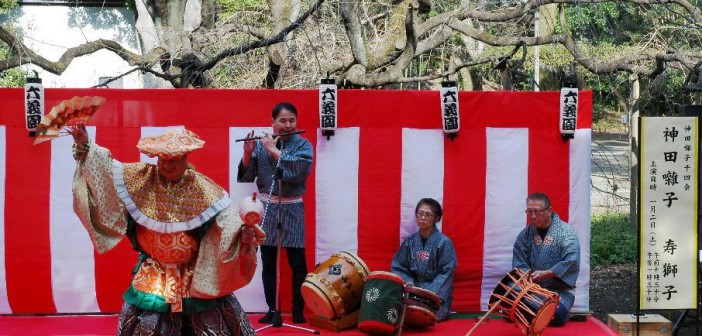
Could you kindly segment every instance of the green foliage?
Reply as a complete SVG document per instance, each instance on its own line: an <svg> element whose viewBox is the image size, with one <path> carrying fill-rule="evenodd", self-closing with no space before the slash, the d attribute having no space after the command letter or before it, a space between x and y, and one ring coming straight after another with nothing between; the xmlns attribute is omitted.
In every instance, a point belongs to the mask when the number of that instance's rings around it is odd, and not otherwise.
<svg viewBox="0 0 702 336"><path fill-rule="evenodd" d="M653 79L648 78L642 79L642 87L648 89L641 92L640 107L642 115L649 116L669 116L677 112L679 104L691 104L691 96L682 90L685 78L685 74L678 69L668 68L665 72Z"/></svg>
<svg viewBox="0 0 702 336"><path fill-rule="evenodd" d="M14 69L9 69L5 71L0 72L0 87L23 87L26 82L26 77L27 73L19 68L12 68Z"/></svg>
<svg viewBox="0 0 702 336"><path fill-rule="evenodd" d="M622 9L619 4L612 2L588 4L581 4L576 6L568 7L566 11L567 21L574 37L582 37L587 39L600 38L604 39L605 41L610 40L614 37L613 33L615 29L614 23L622 16Z"/></svg>
<svg viewBox="0 0 702 336"><path fill-rule="evenodd" d="M17 0L0 0L0 14L2 14L11 9L15 8L17 5Z"/></svg>
<svg viewBox="0 0 702 336"><path fill-rule="evenodd" d="M263 11L268 8L267 4L265 0L215 0L216 5L221 11L219 15L223 17L227 17L237 12L250 11Z"/></svg>
<svg viewBox="0 0 702 336"><path fill-rule="evenodd" d="M621 59L629 55L646 54L651 55L665 53L667 48L696 49L702 39L699 29L690 26L684 16L665 5L642 6L625 2L608 2L593 4L580 4L568 7L566 11L567 24L576 40L583 57L601 61ZM689 95L682 90L686 74L677 68L670 66L654 78L640 77L641 92L638 105L643 115L670 115L681 104L686 104L690 100ZM626 111L625 101L630 95L631 84L626 73L607 75L596 75L578 66L578 73L582 74L585 87L593 90L595 107L593 116L594 122L600 122L601 118L612 116L616 118ZM653 67L653 60L641 61L642 66ZM547 64L551 64L554 60L542 60ZM651 32L651 27L656 27L655 32Z"/></svg>
<svg viewBox="0 0 702 336"><path fill-rule="evenodd" d="M586 71L582 71L586 83L588 87L593 93L593 128L600 130L613 130L621 127L621 115L628 113L626 106L620 106L617 98L614 92L625 91L624 95L628 95L629 90L627 74L623 73L601 76L596 76Z"/></svg>
<svg viewBox="0 0 702 336"><path fill-rule="evenodd" d="M27 72L20 67L15 67L4 71L0 71L0 87L23 87L26 82ZM6 60L12 56L11 49L6 45L0 45L0 60Z"/></svg>
<svg viewBox="0 0 702 336"><path fill-rule="evenodd" d="M16 67L4 71L0 71L0 87L23 87L26 82L27 72L20 67ZM16 29L10 24L11 20L7 19L7 13L11 10L17 7L17 0L0 0L0 15L3 15L4 25L5 24L4 28L12 33ZM0 43L0 60L7 60L13 56L13 52L7 44Z"/></svg>
<svg viewBox="0 0 702 336"><path fill-rule="evenodd" d="M636 261L637 249L636 232L629 224L629 214L623 213L606 213L593 216L591 224L591 243L590 260L591 266L616 264L631 263Z"/></svg>

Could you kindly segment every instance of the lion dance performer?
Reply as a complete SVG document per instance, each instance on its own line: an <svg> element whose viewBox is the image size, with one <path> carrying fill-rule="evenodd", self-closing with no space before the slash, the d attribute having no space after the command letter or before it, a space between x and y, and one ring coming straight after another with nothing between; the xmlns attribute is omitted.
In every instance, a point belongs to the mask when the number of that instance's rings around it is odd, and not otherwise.
<svg viewBox="0 0 702 336"><path fill-rule="evenodd" d="M108 150L90 142L84 124L71 129L74 140L74 157L78 162L73 184L74 210L87 230L97 251L103 253L113 248L123 237L127 236L140 256L131 283L123 296L125 302L120 313L117 335L256 335L254 330L236 298L232 292L250 282L256 268L256 246L265 236L258 226L245 226L234 209L226 192L209 178L194 170L188 163L188 154L203 147L205 142L194 133L185 129L170 130L159 136L142 138L136 147L150 157L158 157L158 163L121 163L113 159Z"/></svg>

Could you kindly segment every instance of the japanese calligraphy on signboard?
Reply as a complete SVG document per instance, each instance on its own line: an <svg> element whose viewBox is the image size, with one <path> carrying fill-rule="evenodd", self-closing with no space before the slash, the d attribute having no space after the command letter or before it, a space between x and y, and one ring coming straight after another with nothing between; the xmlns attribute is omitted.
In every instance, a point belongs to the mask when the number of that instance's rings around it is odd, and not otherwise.
<svg viewBox="0 0 702 336"><path fill-rule="evenodd" d="M565 137L573 138L575 133L576 127L578 103L578 88L562 88L560 96L560 118L559 127L561 134Z"/></svg>
<svg viewBox="0 0 702 336"><path fill-rule="evenodd" d="M29 78L24 87L25 107L26 127L32 137L35 134L36 128L44 114L44 88L39 78Z"/></svg>
<svg viewBox="0 0 702 336"><path fill-rule="evenodd" d="M639 206L641 241L639 254L641 271L640 300L642 309L688 309L697 307L697 235L698 131L697 117L646 117L641 119L640 202Z"/></svg>
<svg viewBox="0 0 702 336"><path fill-rule="evenodd" d="M337 126L337 87L332 79L322 79L319 89L320 128L325 135L333 133Z"/></svg>
<svg viewBox="0 0 702 336"><path fill-rule="evenodd" d="M459 102L458 99L458 89L455 82L448 81L443 83L440 92L441 105L443 122L443 129L446 135L457 134L460 128Z"/></svg>

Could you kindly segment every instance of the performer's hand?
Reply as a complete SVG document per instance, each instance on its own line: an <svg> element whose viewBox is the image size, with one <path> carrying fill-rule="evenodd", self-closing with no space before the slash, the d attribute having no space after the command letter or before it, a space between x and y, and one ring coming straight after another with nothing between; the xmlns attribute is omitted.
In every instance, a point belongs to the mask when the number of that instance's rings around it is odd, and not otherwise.
<svg viewBox="0 0 702 336"><path fill-rule="evenodd" d="M555 274L550 270L547 270L543 271L534 271L531 273L531 277L534 282L538 282L549 279L555 277Z"/></svg>
<svg viewBox="0 0 702 336"><path fill-rule="evenodd" d="M89 138L87 130L84 123L83 125L82 123L72 127L67 127L69 134L73 135L74 142L76 146L84 146L89 140Z"/></svg>
<svg viewBox="0 0 702 336"><path fill-rule="evenodd" d="M241 242L244 244L253 245L251 244L256 244L256 236L255 231L252 227L246 226L242 226L241 237Z"/></svg>
<svg viewBox="0 0 702 336"><path fill-rule="evenodd" d="M280 156L281 152L280 151L276 146L277 142L279 138L274 139L272 135L264 132L264 136L261 140L265 150L275 159L277 160Z"/></svg>
<svg viewBox="0 0 702 336"><path fill-rule="evenodd" d="M257 225L251 226L242 226L241 239L242 244L254 245L258 245L262 244L266 237L265 233L261 227Z"/></svg>
<svg viewBox="0 0 702 336"><path fill-rule="evenodd" d="M258 225L255 225L251 228L253 228L255 232L256 240L257 245L262 245L266 239L266 234L262 227Z"/></svg>
<svg viewBox="0 0 702 336"><path fill-rule="evenodd" d="M244 153L246 156L246 154L250 155L255 149L256 145L256 141L254 140L245 140L243 146ZM247 134L245 139L250 139L254 137L254 131L252 130L251 132Z"/></svg>

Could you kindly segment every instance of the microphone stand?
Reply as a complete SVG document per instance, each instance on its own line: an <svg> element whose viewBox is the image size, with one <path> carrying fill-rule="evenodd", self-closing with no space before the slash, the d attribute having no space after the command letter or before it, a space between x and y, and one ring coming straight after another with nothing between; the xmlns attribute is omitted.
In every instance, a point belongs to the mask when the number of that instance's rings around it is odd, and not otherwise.
<svg viewBox="0 0 702 336"><path fill-rule="evenodd" d="M282 178L283 176L280 164L283 154L282 145L281 147L281 154L276 164L273 181L270 188L269 197L264 214L263 223L273 196L272 192L277 180L278 194L278 201L276 229L277 234L276 241L276 288L275 297L276 307L270 324L255 330L257 332L273 327L276 328L280 328L284 326L316 334L320 334L319 330L315 330L282 322L280 296L280 261L281 257L282 213Z"/></svg>

